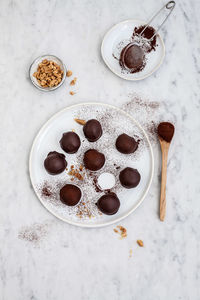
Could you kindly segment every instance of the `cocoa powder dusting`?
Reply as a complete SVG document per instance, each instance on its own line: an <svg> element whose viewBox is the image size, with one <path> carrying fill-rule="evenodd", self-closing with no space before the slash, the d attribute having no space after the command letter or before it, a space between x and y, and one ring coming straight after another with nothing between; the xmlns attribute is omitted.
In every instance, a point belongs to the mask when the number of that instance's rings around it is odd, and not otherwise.
<svg viewBox="0 0 200 300"><path fill-rule="evenodd" d="M155 33L155 29L153 27L149 26L148 26L142 34L142 38L143 37L149 40L152 38ZM156 34L153 39L149 42L149 46L146 50L147 53L151 52L153 49L155 52L156 45L156 41L157 39ZM147 26L145 25L141 25L143 26L135 27L134 30L132 38L133 36L133 40L134 39L136 35L140 34L144 29Z"/></svg>
<svg viewBox="0 0 200 300"><path fill-rule="evenodd" d="M35 223L33 225L29 226L22 227L18 234L18 238L25 241L33 243L33 244L38 246L41 241L45 238L48 232L48 225L47 223L43 224Z"/></svg>
<svg viewBox="0 0 200 300"><path fill-rule="evenodd" d="M150 101L144 98L142 98L138 95L136 94L132 94L128 96L131 97L131 100L124 104L122 107L123 110L132 115L137 119L144 128L146 131L150 140L153 144L157 142L157 127L160 121L158 119L158 113L160 108L162 104L156 101Z"/></svg>

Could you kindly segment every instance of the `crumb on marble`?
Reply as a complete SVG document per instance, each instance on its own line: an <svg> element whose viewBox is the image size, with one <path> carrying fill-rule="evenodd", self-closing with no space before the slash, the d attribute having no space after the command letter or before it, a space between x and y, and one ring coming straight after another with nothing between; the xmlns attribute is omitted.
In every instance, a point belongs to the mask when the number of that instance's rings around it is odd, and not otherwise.
<svg viewBox="0 0 200 300"><path fill-rule="evenodd" d="M133 257L132 256L133 250L131 248L129 251L129 258Z"/></svg>
<svg viewBox="0 0 200 300"><path fill-rule="evenodd" d="M69 77L72 75L72 71L70 70L69 69L66 73L66 76Z"/></svg>
<svg viewBox="0 0 200 300"><path fill-rule="evenodd" d="M120 239L126 238L127 236L127 229L120 225L118 225L116 229L115 227L113 230L114 232L119 234L120 235Z"/></svg>
<svg viewBox="0 0 200 300"><path fill-rule="evenodd" d="M75 85L77 80L77 77L73 77L75 78L70 82L70 85Z"/></svg>
<svg viewBox="0 0 200 300"><path fill-rule="evenodd" d="M144 244L142 240L137 240L137 244L141 247L144 247Z"/></svg>

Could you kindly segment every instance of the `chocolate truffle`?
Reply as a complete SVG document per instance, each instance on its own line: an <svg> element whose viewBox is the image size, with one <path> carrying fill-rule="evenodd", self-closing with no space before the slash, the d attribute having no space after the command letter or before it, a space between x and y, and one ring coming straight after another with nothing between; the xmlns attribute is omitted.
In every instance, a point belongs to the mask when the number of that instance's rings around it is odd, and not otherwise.
<svg viewBox="0 0 200 300"><path fill-rule="evenodd" d="M67 165L67 163L65 159L65 155L57 152L55 151L49 153L44 161L44 166L47 172L52 175L56 175L62 173L65 169Z"/></svg>
<svg viewBox="0 0 200 300"><path fill-rule="evenodd" d="M120 64L123 68L127 68L129 69L131 73L139 72L140 71L144 68L145 64L145 55L143 49L137 45L130 43L130 44L123 48L121 53L119 62Z"/></svg>
<svg viewBox="0 0 200 300"><path fill-rule="evenodd" d="M139 184L141 176L137 169L132 169L134 168L127 167L120 172L119 177L120 182L122 186L128 189L136 187Z"/></svg>
<svg viewBox="0 0 200 300"><path fill-rule="evenodd" d="M84 134L88 141L93 142L97 141L102 135L102 129L101 125L99 121L94 119L90 119L92 120L88 120L84 126L83 129Z"/></svg>
<svg viewBox="0 0 200 300"><path fill-rule="evenodd" d="M92 171L96 171L102 168L105 162L105 158L104 154L101 153L94 149L89 149L89 150L85 152L83 160L84 162L85 168L90 170Z"/></svg>
<svg viewBox="0 0 200 300"><path fill-rule="evenodd" d="M124 154L128 154L132 153L136 151L138 147L138 142L136 142L134 138L124 133L119 136L118 137L116 141L116 147L118 151Z"/></svg>
<svg viewBox="0 0 200 300"><path fill-rule="evenodd" d="M80 140L79 136L74 132L65 132L67 133L63 133L63 135L60 141L61 148L66 152L70 154L76 153L77 152L79 148L81 143Z"/></svg>
<svg viewBox="0 0 200 300"><path fill-rule="evenodd" d="M116 214L119 209L120 205L120 202L116 194L114 193L110 193L105 195L104 195L96 202L97 206L101 212L105 214L110 215Z"/></svg>
<svg viewBox="0 0 200 300"><path fill-rule="evenodd" d="M80 201L81 197L82 194L80 189L75 185L69 184L67 184L61 188L60 193L60 198L61 202L69 206L74 206Z"/></svg>

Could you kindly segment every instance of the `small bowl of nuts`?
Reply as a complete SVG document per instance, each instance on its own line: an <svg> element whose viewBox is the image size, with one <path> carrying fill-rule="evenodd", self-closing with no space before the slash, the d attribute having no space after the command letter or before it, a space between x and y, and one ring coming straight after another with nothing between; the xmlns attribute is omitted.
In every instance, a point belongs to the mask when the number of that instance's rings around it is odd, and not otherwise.
<svg viewBox="0 0 200 300"><path fill-rule="evenodd" d="M56 89L61 86L64 82L66 77L66 68L63 62L57 57L53 55L45 55L39 57L34 60L30 67L29 74L31 80L34 86L41 90L46 91L51 91Z"/></svg>

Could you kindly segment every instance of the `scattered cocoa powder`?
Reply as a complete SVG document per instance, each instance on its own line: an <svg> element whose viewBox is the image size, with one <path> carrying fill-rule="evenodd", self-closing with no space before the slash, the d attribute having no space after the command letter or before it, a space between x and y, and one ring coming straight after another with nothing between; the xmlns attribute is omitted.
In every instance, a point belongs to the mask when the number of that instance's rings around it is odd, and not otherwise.
<svg viewBox="0 0 200 300"><path fill-rule="evenodd" d="M152 38L155 33L155 29L153 27L149 26L148 26L142 34L142 38L143 37L149 40ZM147 50L145 51L148 53L152 51L153 49L155 52L156 48L157 44L156 45L157 39L156 34L153 39L149 42L149 46ZM147 26L145 25L141 25L143 26L135 27L134 30L132 38L135 39L136 35L140 34L144 29Z"/></svg>
<svg viewBox="0 0 200 300"><path fill-rule="evenodd" d="M160 122L159 117L160 114L159 111L163 104L162 102L152 101L149 100L136 94L131 94L128 96L132 99L124 104L123 103L122 109L128 113L134 116L137 120L143 127L147 133L150 140L154 145L158 142L157 133L157 127Z"/></svg>
<svg viewBox="0 0 200 300"><path fill-rule="evenodd" d="M47 223L43 224L35 223L34 224L30 226L26 226L21 228L18 234L18 238L22 240L29 241L27 242L32 242L33 244L38 246L39 242L43 240L46 236L48 233L48 225Z"/></svg>
<svg viewBox="0 0 200 300"><path fill-rule="evenodd" d="M51 197L53 193L52 194L51 186L46 182L44 182L44 184L41 189L41 192L42 196L47 197Z"/></svg>

